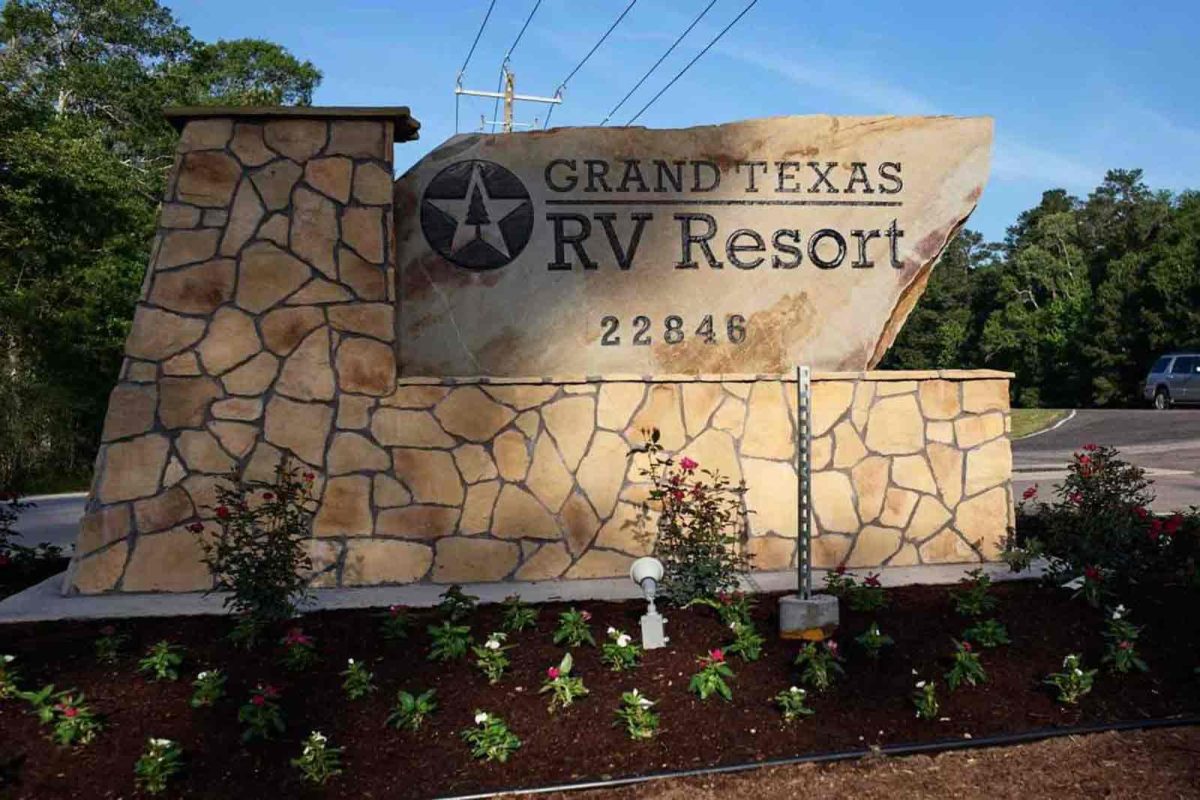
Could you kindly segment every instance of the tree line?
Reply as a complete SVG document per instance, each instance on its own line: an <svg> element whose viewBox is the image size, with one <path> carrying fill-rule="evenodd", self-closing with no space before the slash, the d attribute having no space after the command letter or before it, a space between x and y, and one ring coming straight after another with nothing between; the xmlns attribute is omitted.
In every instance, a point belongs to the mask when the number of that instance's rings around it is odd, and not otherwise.
<svg viewBox="0 0 1200 800"><path fill-rule="evenodd" d="M162 118L163 106L309 104L322 73L276 44L257 39L206 42L198 39L156 0L8 0L0 13L0 493L72 486L86 480L96 449L110 391L119 373L123 348L154 235L156 211L174 156L176 133Z"/></svg>
<svg viewBox="0 0 1200 800"><path fill-rule="evenodd" d="M989 244L976 232L964 229L950 245L931 275L928 288L880 366L888 369L985 368L1013 371L1012 398L1014 405L1028 407L1132 406L1141 404L1140 387L1155 358L1167 351L1200 347L1200 193L1188 190L1177 195L1148 188L1140 170L1112 170L1083 200L1061 189L1046 190L1037 206L1020 214L1001 242Z"/></svg>

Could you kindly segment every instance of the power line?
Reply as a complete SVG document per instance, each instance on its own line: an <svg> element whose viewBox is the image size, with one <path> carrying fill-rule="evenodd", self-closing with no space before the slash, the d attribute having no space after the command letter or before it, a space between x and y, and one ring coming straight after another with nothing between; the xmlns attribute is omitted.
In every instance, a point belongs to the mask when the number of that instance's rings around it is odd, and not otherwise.
<svg viewBox="0 0 1200 800"><path fill-rule="evenodd" d="M654 64L622 99L613 108L600 123L602 127L613 115L640 87L702 19L718 0L711 0L709 3Z"/></svg>
<svg viewBox="0 0 1200 800"><path fill-rule="evenodd" d="M711 41L644 106L624 126L629 126L635 121L652 105L710 49L756 4L757 0L752 1Z"/></svg>
<svg viewBox="0 0 1200 800"><path fill-rule="evenodd" d="M496 91L499 95L502 86L506 69L512 55L522 38L531 21L541 4L542 0L536 0L530 12L512 45L508 49L503 59L500 70ZM494 101L493 120L497 117L499 106L499 97Z"/></svg>
<svg viewBox="0 0 1200 800"><path fill-rule="evenodd" d="M465 59L458 73L456 80L456 85L461 86L463 76L473 54L489 19L495 4L496 0L491 0L482 22ZM459 96L456 92L455 99L455 107L456 134L459 129Z"/></svg>
<svg viewBox="0 0 1200 800"><path fill-rule="evenodd" d="M579 71L636 4L638 0L632 0L629 4L590 50L561 83L555 92L555 97L560 97L570 79ZM554 107L551 106L543 127L547 129Z"/></svg>

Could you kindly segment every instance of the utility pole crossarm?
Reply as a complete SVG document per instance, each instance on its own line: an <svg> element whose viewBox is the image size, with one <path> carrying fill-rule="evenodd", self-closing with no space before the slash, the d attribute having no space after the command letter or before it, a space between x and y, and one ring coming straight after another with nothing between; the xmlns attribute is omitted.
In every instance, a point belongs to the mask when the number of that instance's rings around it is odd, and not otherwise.
<svg viewBox="0 0 1200 800"><path fill-rule="evenodd" d="M563 102L560 92L552 97L545 97L529 95L520 95L515 92L515 74L505 67L504 74L504 92L493 92L478 90L464 89L459 82L455 87L455 96L462 95L498 99L503 99L504 105L503 120L500 124L504 133L512 133L514 126L514 103L522 101L550 104L559 104ZM484 124L489 124L485 119Z"/></svg>

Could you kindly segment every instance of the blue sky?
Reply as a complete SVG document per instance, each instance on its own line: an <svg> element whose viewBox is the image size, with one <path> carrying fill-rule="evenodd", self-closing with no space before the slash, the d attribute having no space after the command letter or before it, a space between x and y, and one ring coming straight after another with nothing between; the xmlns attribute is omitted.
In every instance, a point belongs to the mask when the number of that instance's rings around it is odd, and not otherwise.
<svg viewBox="0 0 1200 800"><path fill-rule="evenodd" d="M1153 188L1200 188L1200 49L1195 42L1200 6L1192 2L929 2L923 3L762 0L637 122L652 127L677 127L783 114L991 114L997 122L991 181L970 226L998 239L1020 211L1036 204L1043 190L1057 186L1085 196L1111 167L1142 168ZM182 21L202 38L268 37L316 64L326 76L314 99L321 105L407 105L422 124L421 141L397 148L397 168L403 169L455 132L454 81L489 0L290 0L166 0ZM554 111L554 125L597 125L709 0L639 0L620 26L567 86L565 103ZM519 93L550 95L630 0L544 0L511 60ZM536 0L498 0L463 81L469 87L495 90L500 61ZM623 124L746 5L747 0L718 0L710 12L613 120ZM491 118L492 101L464 98L459 109L461 130L477 129L481 113ZM517 120L544 119L545 106L519 105Z"/></svg>

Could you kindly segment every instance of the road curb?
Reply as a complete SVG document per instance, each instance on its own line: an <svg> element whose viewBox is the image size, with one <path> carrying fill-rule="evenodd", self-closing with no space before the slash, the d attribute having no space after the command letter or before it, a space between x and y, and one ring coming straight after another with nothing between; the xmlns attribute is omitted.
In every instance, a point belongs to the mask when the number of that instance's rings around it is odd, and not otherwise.
<svg viewBox="0 0 1200 800"><path fill-rule="evenodd" d="M1012 441L1022 441L1030 439L1055 430L1073 419L1077 413L1077 409L1071 409L1069 414L1064 418L1053 425L1047 428L1019 437L1010 440Z"/></svg>

